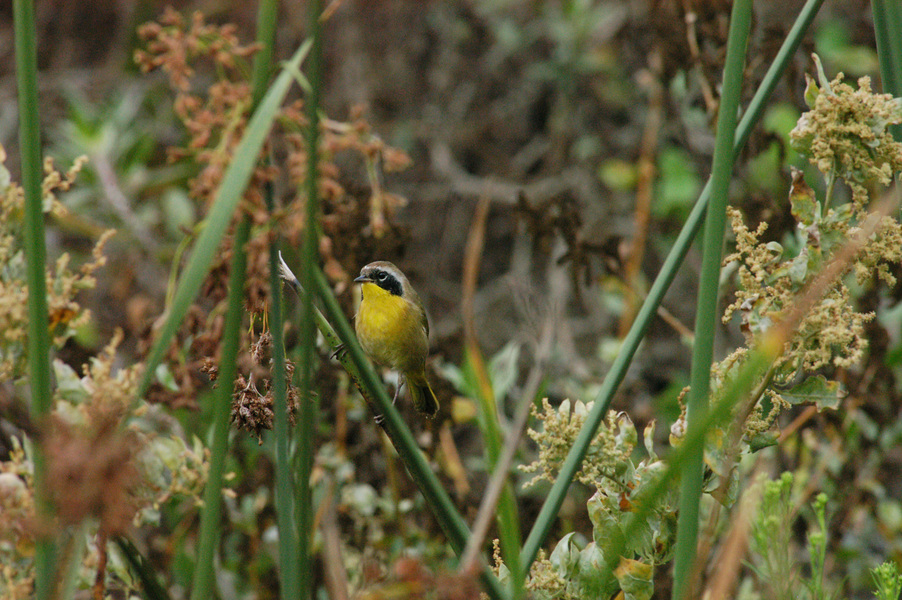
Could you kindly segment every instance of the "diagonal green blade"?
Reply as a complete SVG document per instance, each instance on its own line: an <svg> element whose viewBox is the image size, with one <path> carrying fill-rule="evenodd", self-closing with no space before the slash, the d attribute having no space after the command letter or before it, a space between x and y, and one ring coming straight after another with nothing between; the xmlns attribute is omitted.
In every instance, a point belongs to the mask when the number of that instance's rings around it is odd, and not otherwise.
<svg viewBox="0 0 902 600"><path fill-rule="evenodd" d="M310 45L305 43L295 53L267 92L254 114L226 172L189 261L181 277L171 306L148 358L137 396L141 396L146 392L170 342L199 291L234 213L235 209L245 190L259 158L260 151L287 93L304 58L309 51Z"/></svg>

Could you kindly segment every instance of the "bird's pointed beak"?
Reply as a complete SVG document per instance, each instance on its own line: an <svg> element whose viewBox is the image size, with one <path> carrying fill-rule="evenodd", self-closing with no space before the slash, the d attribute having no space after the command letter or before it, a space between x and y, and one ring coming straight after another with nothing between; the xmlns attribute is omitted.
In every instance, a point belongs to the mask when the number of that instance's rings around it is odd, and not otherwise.
<svg viewBox="0 0 902 600"><path fill-rule="evenodd" d="M370 282L371 280L368 276L360 275L360 276L354 279L353 282L358 283Z"/></svg>

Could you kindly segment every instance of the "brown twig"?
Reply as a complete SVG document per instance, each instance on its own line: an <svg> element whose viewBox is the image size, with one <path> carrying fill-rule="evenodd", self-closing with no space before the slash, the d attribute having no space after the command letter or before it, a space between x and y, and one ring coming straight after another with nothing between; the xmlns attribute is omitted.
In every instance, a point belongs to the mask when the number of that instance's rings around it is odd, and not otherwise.
<svg viewBox="0 0 902 600"><path fill-rule="evenodd" d="M323 539L323 550L322 554L324 566L324 577L330 600L346 600L350 599L347 574L342 557L340 542L340 534L334 504L334 482L330 481L328 490L322 502L325 508L320 526Z"/></svg>
<svg viewBox="0 0 902 600"><path fill-rule="evenodd" d="M459 499L464 497L470 492L470 486L466 474L466 470L463 465L451 432L450 423L446 421L442 425L439 431L439 439L442 452L445 458L446 466L446 471L454 483L456 493Z"/></svg>
<svg viewBox="0 0 902 600"><path fill-rule="evenodd" d="M624 267L624 279L628 287L638 287L638 279L647 242L651 203L653 194L659 134L662 121L664 98L663 87L660 81L662 63L660 52L656 49L649 54L649 68L641 73L638 79L640 86L648 90L649 97L644 130L640 145L640 154L638 162L638 176L635 199L634 231L628 255ZM638 308L637 296L633 295L628 297L619 325L619 337L623 338L631 327Z"/></svg>
<svg viewBox="0 0 902 600"><path fill-rule="evenodd" d="M562 303L556 304L552 302L553 306L545 320L535 354L535 361L524 386L513 422L505 437L503 449L482 498L467 546L461 554L458 571L463 574L474 574L479 564L480 550L490 527L504 485L508 480L508 474L526 427L533 402L543 378L547 361L550 355L560 317L556 310L561 310ZM553 289L551 295L556 296Z"/></svg>
<svg viewBox="0 0 902 600"><path fill-rule="evenodd" d="M104 600L106 570L108 557L107 550L107 542L108 540L107 533L101 528L97 535L98 562L94 585L92 590L94 600Z"/></svg>
<svg viewBox="0 0 902 600"><path fill-rule="evenodd" d="M711 86L704 74L704 70L701 60L700 50L698 44L698 37L696 27L698 16L687 1L683 0L684 18L687 28L687 41L694 64L693 68L700 86L705 102L708 114L713 116L716 112L718 104Z"/></svg>
<svg viewBox="0 0 902 600"><path fill-rule="evenodd" d="M733 520L725 541L716 559L717 568L707 591L702 597L712 600L718 600L735 597L731 592L734 590L743 559L747 551L749 534L755 509L760 491L759 486L753 486L743 495L736 518Z"/></svg>

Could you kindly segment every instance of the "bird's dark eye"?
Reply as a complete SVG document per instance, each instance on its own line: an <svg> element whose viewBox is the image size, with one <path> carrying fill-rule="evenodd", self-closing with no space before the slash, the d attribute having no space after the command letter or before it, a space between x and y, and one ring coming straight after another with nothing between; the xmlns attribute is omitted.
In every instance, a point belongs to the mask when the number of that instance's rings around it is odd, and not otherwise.
<svg viewBox="0 0 902 600"><path fill-rule="evenodd" d="M375 280L380 281L385 281L387 277L386 273L382 271L377 271L374 276Z"/></svg>

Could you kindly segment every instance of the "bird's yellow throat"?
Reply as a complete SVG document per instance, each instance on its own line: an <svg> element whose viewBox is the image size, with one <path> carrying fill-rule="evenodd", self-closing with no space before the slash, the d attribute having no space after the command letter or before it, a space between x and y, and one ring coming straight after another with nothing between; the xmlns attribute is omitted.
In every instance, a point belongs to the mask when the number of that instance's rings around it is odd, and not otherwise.
<svg viewBox="0 0 902 600"><path fill-rule="evenodd" d="M407 300L399 296L393 294L373 283L363 283L361 290L363 298L359 309L357 320L371 335L378 336L380 331L385 335L394 336L400 334L406 323L405 318L409 309Z"/></svg>

